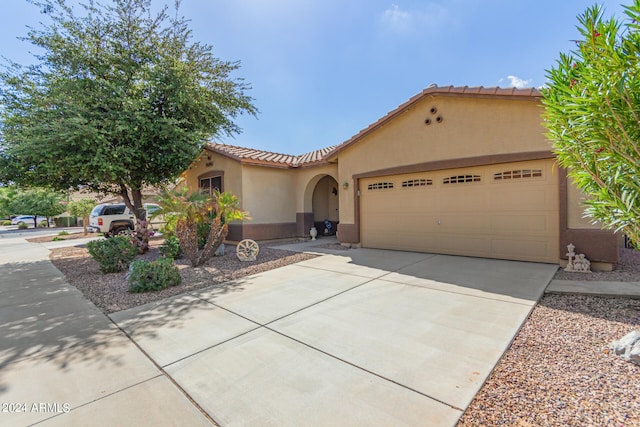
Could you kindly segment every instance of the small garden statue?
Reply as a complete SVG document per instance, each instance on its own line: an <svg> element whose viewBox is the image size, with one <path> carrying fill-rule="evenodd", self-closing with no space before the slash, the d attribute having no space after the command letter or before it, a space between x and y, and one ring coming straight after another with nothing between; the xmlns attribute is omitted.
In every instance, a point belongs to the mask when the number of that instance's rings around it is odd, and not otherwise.
<svg viewBox="0 0 640 427"><path fill-rule="evenodd" d="M570 243L567 247L568 249L567 258L568 256L568 261L567 265L564 270L568 272L591 272L590 265L590 261L586 258L584 254L576 254L574 251L575 247L576 246Z"/></svg>

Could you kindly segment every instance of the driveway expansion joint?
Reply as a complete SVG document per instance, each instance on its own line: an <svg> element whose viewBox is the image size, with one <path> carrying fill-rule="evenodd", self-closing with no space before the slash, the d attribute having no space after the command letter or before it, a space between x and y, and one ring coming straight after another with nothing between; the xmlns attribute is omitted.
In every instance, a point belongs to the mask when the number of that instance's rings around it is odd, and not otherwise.
<svg viewBox="0 0 640 427"><path fill-rule="evenodd" d="M174 385L197 410L209 421L213 423L213 425L221 425L214 420L200 404L176 381L174 380L172 376L147 353L136 341L109 316L106 316L127 338L155 367L159 370L160 374L139 383L140 384L160 376L163 376ZM124 390L131 387L127 387Z"/></svg>

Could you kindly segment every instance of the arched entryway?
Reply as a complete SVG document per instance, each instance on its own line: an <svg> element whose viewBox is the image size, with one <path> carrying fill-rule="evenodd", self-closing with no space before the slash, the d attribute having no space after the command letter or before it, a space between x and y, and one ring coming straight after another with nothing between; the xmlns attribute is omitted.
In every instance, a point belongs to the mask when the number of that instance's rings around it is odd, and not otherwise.
<svg viewBox="0 0 640 427"><path fill-rule="evenodd" d="M332 176L326 175L317 182L313 191L312 200L313 221L319 235L327 234L330 235L335 235L337 229L337 225L339 221L339 201L338 184Z"/></svg>

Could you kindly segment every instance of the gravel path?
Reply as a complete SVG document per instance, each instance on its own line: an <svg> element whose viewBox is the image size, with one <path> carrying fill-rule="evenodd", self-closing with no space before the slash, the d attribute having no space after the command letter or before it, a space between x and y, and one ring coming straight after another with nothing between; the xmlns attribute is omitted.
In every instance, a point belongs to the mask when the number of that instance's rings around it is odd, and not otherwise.
<svg viewBox="0 0 640 427"><path fill-rule="evenodd" d="M68 282L77 288L98 307L107 314L123 310L182 293L214 285L316 257L316 255L297 253L285 250L261 247L257 260L253 262L240 262L235 255L235 246L227 245L225 256L212 258L204 267L192 268L186 259L176 260L182 280L182 284L155 292L135 293L128 293L128 284L125 278L126 272L106 274L101 273L97 262L90 257L85 247L67 247L52 250L50 256L52 262L67 278ZM148 253L138 257L138 259L154 260L160 256L159 249L162 240L151 240L151 248Z"/></svg>

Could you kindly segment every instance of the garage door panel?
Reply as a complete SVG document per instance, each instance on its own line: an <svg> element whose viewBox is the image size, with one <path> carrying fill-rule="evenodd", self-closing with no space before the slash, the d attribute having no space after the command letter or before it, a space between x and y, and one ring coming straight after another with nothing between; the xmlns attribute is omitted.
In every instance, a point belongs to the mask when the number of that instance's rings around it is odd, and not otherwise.
<svg viewBox="0 0 640 427"><path fill-rule="evenodd" d="M440 209L443 211L471 211L484 210L488 208L488 205L486 197L481 190L480 192L478 188L479 187L472 184L462 190L461 192L459 188L453 190L447 191L446 185L441 191L440 198Z"/></svg>
<svg viewBox="0 0 640 427"><path fill-rule="evenodd" d="M506 233L520 235L528 235L549 234L554 230L553 226L557 227L557 223L553 223L549 219L549 215L545 214L536 215L533 214L529 215L495 215L490 218L491 224L490 230L493 234L502 233Z"/></svg>
<svg viewBox="0 0 640 427"><path fill-rule="evenodd" d="M363 179L361 183L360 213L362 245L371 247L534 261L558 262L559 211L558 189L555 177L551 173L553 160L436 171L422 174L411 174ZM393 182L394 188L367 190L370 183ZM417 187L419 179L431 179L432 185ZM402 182L413 183L414 187L402 186ZM534 175L524 171L539 171ZM475 181L466 180L471 175Z"/></svg>
<svg viewBox="0 0 640 427"><path fill-rule="evenodd" d="M489 244L488 239L484 237L462 236L450 236L442 236L440 239L440 246L443 253L458 255L483 256L489 251Z"/></svg>
<svg viewBox="0 0 640 427"><path fill-rule="evenodd" d="M392 231L379 231L377 232L372 232L368 239L372 242L381 242L379 241L389 242L385 245L384 249L405 250L420 252L430 252L437 251L439 247L439 239L432 233L399 233ZM373 245L369 245L369 247L378 247Z"/></svg>
<svg viewBox="0 0 640 427"><path fill-rule="evenodd" d="M408 214L418 213L427 214L435 214L440 210L438 204L438 199L435 192L423 193L415 193L409 194L402 192L403 193L396 203ZM399 206L395 206L394 209L397 210Z"/></svg>
<svg viewBox="0 0 640 427"><path fill-rule="evenodd" d="M548 186L540 187L530 187L525 190L521 188L517 190L515 189L504 190L497 188L492 188L488 195L491 208L495 211L503 210L506 211L538 210L543 209L551 203Z"/></svg>
<svg viewBox="0 0 640 427"><path fill-rule="evenodd" d="M485 234L491 231L491 222L489 217L482 215L476 215L469 213L458 214L454 213L444 213L440 219L440 228L437 232L451 234L467 233L474 234Z"/></svg>
<svg viewBox="0 0 640 427"><path fill-rule="evenodd" d="M491 251L501 258L508 259L513 259L529 261L538 261L541 259L548 259L554 256L554 250L550 246L549 240L536 240L530 239L526 240L506 239L493 239L491 242Z"/></svg>

